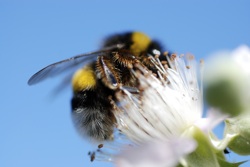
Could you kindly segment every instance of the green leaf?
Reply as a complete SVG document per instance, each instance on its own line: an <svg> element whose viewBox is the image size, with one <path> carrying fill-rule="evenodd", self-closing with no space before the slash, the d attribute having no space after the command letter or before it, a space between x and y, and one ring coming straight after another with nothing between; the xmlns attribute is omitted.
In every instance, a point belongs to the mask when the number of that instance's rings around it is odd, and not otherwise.
<svg viewBox="0 0 250 167"><path fill-rule="evenodd" d="M194 139L196 140L198 145L195 151L188 155L185 159L187 163L190 167L220 167L215 151L215 150L212 145L208 139L208 136L207 136L198 128L194 126L190 128L187 133L191 134Z"/></svg>
<svg viewBox="0 0 250 167"><path fill-rule="evenodd" d="M186 156L185 160L184 158L185 163L181 163L176 167L187 167L185 166L192 167L239 167L239 166L247 161L238 162L234 163L228 162L225 158L223 151L223 150L218 152L218 150L214 147L209 139L209 137L205 134L198 128L194 126L190 127L185 133L185 135L187 135L191 136L195 139L197 143L197 147L195 151Z"/></svg>
<svg viewBox="0 0 250 167"><path fill-rule="evenodd" d="M250 114L246 114L238 117L228 119L225 121L226 125L224 135L231 134L238 134L229 142L228 147L234 152L241 155L250 155Z"/></svg>
<svg viewBox="0 0 250 167"><path fill-rule="evenodd" d="M222 159L218 158L218 161L220 165L220 167L238 167L242 164L248 161L244 161L235 163L228 162Z"/></svg>

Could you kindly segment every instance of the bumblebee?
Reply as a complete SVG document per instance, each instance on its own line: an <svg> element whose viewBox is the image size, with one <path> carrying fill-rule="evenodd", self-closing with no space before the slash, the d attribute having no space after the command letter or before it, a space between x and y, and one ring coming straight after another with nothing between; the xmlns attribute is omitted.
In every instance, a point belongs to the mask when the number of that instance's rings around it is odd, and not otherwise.
<svg viewBox="0 0 250 167"><path fill-rule="evenodd" d="M64 60L51 64L37 72L29 79L28 84L31 85L35 84L48 78L59 74L65 71L78 69L73 75L72 79L71 79L73 91L73 97L71 101L73 123L82 136L87 136L97 141L109 140L113 140L113 133L116 123L116 119L113 113L113 107L110 100L115 98L115 92L118 88L121 85L133 88L138 83L135 77L131 72L131 68L133 68L134 63L139 62L148 68L153 71L156 70L150 63L148 57L153 55L158 54L162 51L160 44L156 41L151 40L148 36L140 32L126 32L128 33L117 34L110 36L104 41L103 45L99 51L80 55ZM162 55L160 58L164 59Z"/></svg>

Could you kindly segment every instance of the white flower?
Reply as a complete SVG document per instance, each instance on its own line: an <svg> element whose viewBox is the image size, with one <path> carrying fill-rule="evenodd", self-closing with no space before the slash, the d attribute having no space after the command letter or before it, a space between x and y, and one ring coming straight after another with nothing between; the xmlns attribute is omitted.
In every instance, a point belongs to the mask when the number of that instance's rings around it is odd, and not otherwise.
<svg viewBox="0 0 250 167"><path fill-rule="evenodd" d="M125 89L121 88L123 90L117 96L120 103L118 110L115 114L118 122L118 129L136 143L144 142L148 140L157 139L167 139L176 136L180 136L188 127L193 126L195 122L201 118L202 114L202 95L198 83L196 73L196 64L192 57L188 58L185 64L183 57L175 57L171 65L173 69L167 69L156 64L159 69L159 79L145 69L139 67L140 71L134 72L139 81L139 85L138 88L140 92L139 95L131 93Z"/></svg>
<svg viewBox="0 0 250 167"><path fill-rule="evenodd" d="M224 139L220 141L216 139L211 130L219 123L225 119L227 115L222 114L216 110L211 110L206 118L202 118L203 113L202 82L199 82L201 72L193 56L189 55L187 57L181 56L180 57L174 56L169 60L171 68L167 68L161 63L158 58L151 58L151 61L158 70L157 75L150 72L140 64L136 65L136 70L131 70L135 75L139 83L137 88L120 87L120 91L117 92L116 97L119 103L114 103L115 107L114 114L117 120L117 128L119 132L115 134L115 141L98 150L95 155L97 159L112 161L119 167L162 167L173 167L179 164L185 167L188 166L218 167L222 164L231 165L224 158L223 151L227 146L228 142L233 139L236 135L226 135Z"/></svg>
<svg viewBox="0 0 250 167"><path fill-rule="evenodd" d="M202 101L202 93L197 76L197 64L192 55L186 57L182 56L173 58L171 62L171 68L165 68L157 59L152 59L158 69L158 78L139 65L138 67L139 71L134 72L139 81L138 89L140 93L135 95L122 87L117 96L120 103L117 107L115 114L118 122L118 128L133 144L133 149L130 148L115 158L116 164L120 167L125 167L134 166L138 167L145 166L155 167L164 166L175 166L179 163L185 166L192 164L200 165L205 162L209 165L218 165L216 157L212 151L209 140L201 139L206 144L204 147L210 152L202 158L196 158L195 154L186 159L184 156L194 151L197 145L195 143L204 135L197 132L197 126L206 133L208 138L210 130L215 126L212 119L202 119L203 106ZM203 147L198 144L198 150ZM198 138L196 133L199 133Z"/></svg>

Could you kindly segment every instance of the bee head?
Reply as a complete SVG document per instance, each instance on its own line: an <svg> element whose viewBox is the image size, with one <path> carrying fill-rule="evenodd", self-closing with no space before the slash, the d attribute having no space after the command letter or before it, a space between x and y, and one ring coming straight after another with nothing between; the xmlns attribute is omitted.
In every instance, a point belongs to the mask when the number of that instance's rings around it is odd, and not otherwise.
<svg viewBox="0 0 250 167"><path fill-rule="evenodd" d="M131 34L131 44L129 49L133 54L137 56L138 55L143 54L147 53L146 54L154 56L155 55L160 55L162 50L162 48L159 42L152 40L145 34L140 32L134 32L132 33Z"/></svg>
<svg viewBox="0 0 250 167"><path fill-rule="evenodd" d="M145 53L152 55L155 55L158 50L158 53L162 50L161 47L160 43L156 41L152 41L149 36L148 36L145 34L144 33L135 31L136 32L129 32L121 34L117 34L110 36L104 41L104 46L103 44L104 49L106 47L112 46L116 44L122 44L125 46L121 49L129 50L133 55L138 56Z"/></svg>

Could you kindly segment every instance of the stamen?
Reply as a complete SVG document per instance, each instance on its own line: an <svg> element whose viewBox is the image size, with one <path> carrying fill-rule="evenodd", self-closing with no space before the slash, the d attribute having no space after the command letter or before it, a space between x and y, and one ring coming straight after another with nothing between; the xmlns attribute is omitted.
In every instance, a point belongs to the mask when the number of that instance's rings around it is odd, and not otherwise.
<svg viewBox="0 0 250 167"><path fill-rule="evenodd" d="M158 66L158 62L153 58L155 57L150 56L149 59L152 63L157 69L158 70L162 73L164 73L162 69Z"/></svg>
<svg viewBox="0 0 250 167"><path fill-rule="evenodd" d="M168 65L161 62L158 55L154 57L150 56L149 60L152 64L153 68L156 69L155 74L142 64L139 61L133 64L133 68L129 69L132 74L138 81L138 85L132 88L121 85L119 85L115 95L116 101L110 99L111 103L114 108L113 112L117 120L115 137L113 142L98 145L97 149L89 154L91 161L95 160L100 161L106 161L110 162L114 161L114 157L122 150L139 146L144 143L156 139L162 139L167 140L175 136L180 136L186 128L193 124L194 121L201 117L201 113L200 106L201 98L197 79L195 62L192 56L184 60L184 56L177 57L174 53L170 58L166 56L168 62L171 69L168 68Z"/></svg>

